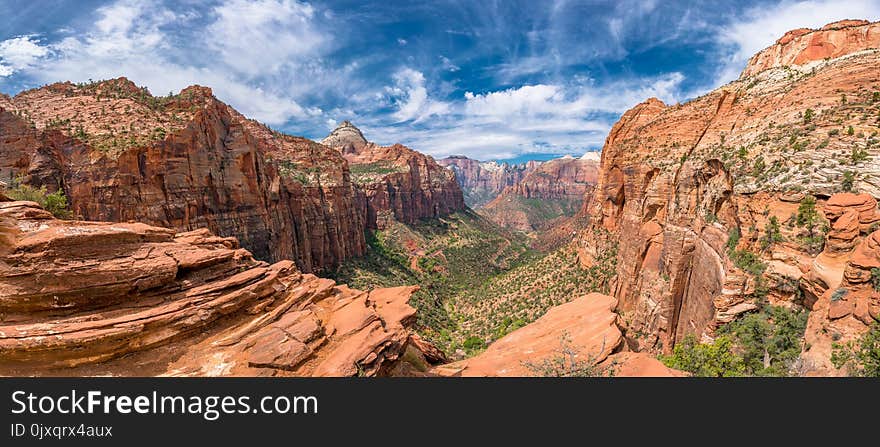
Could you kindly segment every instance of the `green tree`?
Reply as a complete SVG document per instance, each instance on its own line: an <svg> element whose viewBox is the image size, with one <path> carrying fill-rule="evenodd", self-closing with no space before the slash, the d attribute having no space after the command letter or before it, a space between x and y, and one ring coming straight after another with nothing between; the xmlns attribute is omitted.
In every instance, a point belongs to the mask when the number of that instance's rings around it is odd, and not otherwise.
<svg viewBox="0 0 880 447"><path fill-rule="evenodd" d="M705 344L699 343L694 335L690 334L676 344L671 356L661 356L661 360L666 366L688 372L695 376L706 377L730 377L741 376L745 374L745 369L742 359L732 351L733 344L730 338L726 336L719 336L712 344Z"/></svg>
<svg viewBox="0 0 880 447"><path fill-rule="evenodd" d="M789 374L790 367L799 357L802 346L802 339L807 323L807 312L791 310L776 306L765 306L761 311L749 313L734 321L719 328L717 334L729 336L735 345L735 350L742 359L746 375L769 376L784 376Z"/></svg>
<svg viewBox="0 0 880 447"><path fill-rule="evenodd" d="M854 188L855 178L855 174L851 171L845 171L843 174L843 179L841 183L841 188L846 192L852 192Z"/></svg>
<svg viewBox="0 0 880 447"><path fill-rule="evenodd" d="M780 225L777 216L771 216L764 228L764 235L761 241L761 246L764 251L772 245L772 244L784 241L782 234L781 236Z"/></svg>
<svg viewBox="0 0 880 447"><path fill-rule="evenodd" d="M814 112L811 108L807 108L804 114L803 119L803 123L806 124L810 123L813 117L814 113Z"/></svg>
<svg viewBox="0 0 880 447"><path fill-rule="evenodd" d="M880 323L874 322L868 332L857 340L844 344L833 344L831 360L837 368L847 368L847 372L851 375L866 377L880 377Z"/></svg>

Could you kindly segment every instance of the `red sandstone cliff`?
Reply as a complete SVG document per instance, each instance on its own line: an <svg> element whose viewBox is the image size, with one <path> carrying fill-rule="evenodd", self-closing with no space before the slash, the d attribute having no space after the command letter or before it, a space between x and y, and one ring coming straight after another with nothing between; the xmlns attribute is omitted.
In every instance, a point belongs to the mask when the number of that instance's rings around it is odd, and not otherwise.
<svg viewBox="0 0 880 447"><path fill-rule="evenodd" d="M462 191L452 172L439 165L433 158L399 144L386 147L367 142L360 130L346 120L326 138L321 143L338 149L350 166L352 182L357 185L360 205L366 218L367 228L383 228L390 218L410 225L420 219L438 217L465 209Z"/></svg>
<svg viewBox="0 0 880 447"><path fill-rule="evenodd" d="M531 172L538 168L542 162L533 160L524 163L514 164L491 162L482 162L462 156L452 156L436 161L441 165L455 172L456 178L463 191L465 202L472 208L479 208L487 204L500 194L504 189L518 183Z"/></svg>
<svg viewBox="0 0 880 447"><path fill-rule="evenodd" d="M22 93L0 104L0 178L9 179L19 176L32 185L64 190L75 214L86 220L128 221L134 220L184 231L205 227L220 235L237 237L257 258L273 261L292 258L304 272L333 266L348 258L364 254L363 217L358 209L346 162L336 151L304 139L282 135L246 118L212 96L211 89L195 86L167 98L154 97L124 78L85 85L61 83Z"/></svg>
<svg viewBox="0 0 880 447"><path fill-rule="evenodd" d="M817 328L844 317L854 324L833 337L845 341L866 330L865 318L875 302L856 293L846 304L819 312L837 287L864 290L865 262L851 259L854 247L870 247L861 242L874 220L880 165L875 162L880 111L880 53L877 49L877 23L849 22L829 25L821 30L796 30L753 58L740 79L684 104L668 106L653 98L627 111L612 129L603 148L598 184L583 213L591 218L591 228L580 237L581 258L588 266L597 255L595 247L617 244L617 276L612 288L628 332L644 349L667 350L687 333L711 339L715 328L758 306L758 300L768 299L771 304L814 308L807 338L816 338ZM830 231L821 234L821 221L812 229L790 222L805 194L818 195L818 210L825 210ZM831 341L806 345L804 358L815 360L806 370L827 368ZM767 269L756 275L731 259L733 249L754 253ZM770 244L763 244L771 216L782 222L779 237ZM857 201L838 197L849 181L852 189L869 193ZM805 242L818 230L825 249L818 253ZM727 242L734 231L742 235L737 244ZM808 351L828 347L822 356L812 356ZM841 279L851 270L854 284Z"/></svg>
<svg viewBox="0 0 880 447"><path fill-rule="evenodd" d="M500 226L526 231L546 229L558 218L572 216L581 208L584 200L589 198L598 176L598 165L596 161L567 156L545 162L529 173L521 180L505 188L502 193L479 211Z"/></svg>
<svg viewBox="0 0 880 447"><path fill-rule="evenodd" d="M772 45L751 58L741 76L742 78L754 75L769 68L793 65L802 65L824 60L843 56L880 47L880 23L873 23L863 20L844 20L837 22L831 23L818 30L803 28L789 31Z"/></svg>

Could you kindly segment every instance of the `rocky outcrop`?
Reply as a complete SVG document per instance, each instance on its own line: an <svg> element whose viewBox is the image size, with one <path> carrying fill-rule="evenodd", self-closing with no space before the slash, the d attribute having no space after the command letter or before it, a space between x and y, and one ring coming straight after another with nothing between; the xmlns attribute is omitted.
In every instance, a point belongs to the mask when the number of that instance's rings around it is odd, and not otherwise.
<svg viewBox="0 0 880 447"><path fill-rule="evenodd" d="M345 154L350 154L355 153L368 144L361 131L348 120L344 121L325 138L320 142L324 145L340 149Z"/></svg>
<svg viewBox="0 0 880 447"><path fill-rule="evenodd" d="M193 86L171 97L154 97L124 78L85 85L63 83L21 93L0 107L0 179L21 176L26 183L53 191L63 189L75 214L86 220L111 221L138 221L185 231L206 227L216 234L236 238L258 258L270 261L293 259L301 270L310 272L332 267L365 251L363 214L359 211L347 164L337 151L304 139L280 134L244 117L212 96L209 88Z"/></svg>
<svg viewBox="0 0 880 447"><path fill-rule="evenodd" d="M753 56L741 76L748 77L770 68L805 64L843 56L861 51L880 48L880 23L873 23L863 20L844 20L828 24L818 30L803 28L789 31L774 44Z"/></svg>
<svg viewBox="0 0 880 447"><path fill-rule="evenodd" d="M617 301L612 297L593 293L553 308L535 322L514 331L493 343L483 352L474 357L454 363L435 367L432 371L441 375L471 377L491 376L503 377L539 376L553 373L542 366L563 360L567 367L577 369L585 363L616 375L631 375L672 376L681 374L666 367L656 359L645 355L628 352L614 353L620 351L625 345L621 332L616 324L618 316L613 311Z"/></svg>
<svg viewBox="0 0 880 447"><path fill-rule="evenodd" d="M523 179L504 189L502 193L484 207L480 212L494 222L504 227L525 231L543 230L552 226L560 218L571 217L581 209L585 200L589 199L598 176L598 163L593 160L566 156L545 162L536 169L526 175Z"/></svg>
<svg viewBox="0 0 880 447"><path fill-rule="evenodd" d="M358 129L346 121L330 134L324 141L342 153L350 166L352 182L358 187L358 203L365 218L367 228L376 229L385 228L391 219L412 225L420 219L440 217L466 208L461 190L453 173L437 164L433 158L399 144L385 147L366 142Z"/></svg>
<svg viewBox="0 0 880 447"><path fill-rule="evenodd" d="M475 209L482 207L493 200L506 188L517 184L530 173L538 168L542 162L533 160L517 164L499 163L494 161L483 162L462 156L452 156L436 161L441 165L455 172L456 178L464 193L464 199L468 206Z"/></svg>
<svg viewBox="0 0 880 447"><path fill-rule="evenodd" d="M256 260L232 238L218 237L203 229L182 233L138 223L112 223L57 220L33 202L0 202L0 375L187 375L210 376L241 375L306 375L329 376L382 375L401 368L399 360L408 349L421 357L417 346L427 346L422 339L411 345L409 328L416 311L406 303L415 287L401 287L361 292L299 271L290 260L270 264Z"/></svg>
<svg viewBox="0 0 880 447"><path fill-rule="evenodd" d="M880 56L872 37L853 45L836 45L834 51L800 67L786 64L805 61L780 54L776 62L765 62L772 48L757 56L738 80L687 103L668 106L653 98L627 111L613 127L603 147L597 187L581 214L590 219L590 227L578 237L582 262L589 267L600 254L597 247L617 246L616 278L612 287L627 334L643 334L635 340L639 348L666 352L683 336L691 333L710 341L716 327L758 307L761 299L784 306L809 306L810 295L822 295L842 272L859 233L874 225L876 205L864 195L833 196L848 187L875 197L880 194L875 186L880 178L880 165L874 160L876 149L876 117L880 110L876 92L880 78ZM791 50L800 42L820 38L839 43L838 31L847 36L872 36L877 24L833 24L821 32L802 33L782 45ZM811 229L797 222L798 202L810 193L820 198L817 208L821 213L823 198L830 197L828 239L822 232L824 220L819 217ZM771 216L777 219L778 233L767 239Z"/></svg>

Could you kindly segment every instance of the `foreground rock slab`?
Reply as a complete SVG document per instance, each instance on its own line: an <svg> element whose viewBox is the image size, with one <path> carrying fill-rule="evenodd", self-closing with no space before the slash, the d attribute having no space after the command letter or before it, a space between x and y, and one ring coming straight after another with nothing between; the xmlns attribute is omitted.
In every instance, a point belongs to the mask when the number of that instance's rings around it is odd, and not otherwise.
<svg viewBox="0 0 880 447"><path fill-rule="evenodd" d="M618 316L613 310L618 300L606 295L593 293L551 309L543 316L534 322L509 334L490 345L483 353L465 360L436 367L431 371L437 374L449 376L477 377L482 376L515 377L542 375L537 366L546 361L551 361L562 355L562 349L574 352L578 362L598 363L600 367L612 367L617 375L637 375L672 376L681 374L666 367L656 359L646 354L628 352L611 355L623 348L624 342L621 332L616 323Z"/></svg>
<svg viewBox="0 0 880 447"><path fill-rule="evenodd" d="M0 375L112 375L135 376L167 375L208 376L245 375L367 376L387 374L406 350L419 350L410 346L410 327L416 311L406 303L416 287L400 287L363 292L299 271L290 260L270 264L256 260L232 238L217 237L205 229L182 233L138 223L112 223L57 220L34 202L0 202Z"/></svg>

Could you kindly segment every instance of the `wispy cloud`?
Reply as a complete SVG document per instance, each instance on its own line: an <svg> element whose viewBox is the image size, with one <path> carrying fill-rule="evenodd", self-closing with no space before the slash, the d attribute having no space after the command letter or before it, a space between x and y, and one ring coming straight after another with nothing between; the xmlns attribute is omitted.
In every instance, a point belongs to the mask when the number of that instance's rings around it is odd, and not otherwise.
<svg viewBox="0 0 880 447"><path fill-rule="evenodd" d="M438 156L460 153L482 159L505 158L529 152L577 153L600 147L609 128L625 110L653 95L670 104L694 97L737 77L749 57L794 27L815 27L843 18L880 19L880 0L761 0L681 1L631 0L587 2L562 0L539 2L520 0L480 2L453 0L391 4L385 0L339 1L331 0L110 0L92 11L75 1L48 17L32 7L13 18L0 14L0 88L5 92L62 80L82 81L125 76L161 95L196 83L212 87L216 95L245 114L293 133L320 139L338 120L351 119L373 140L385 144L400 142Z"/></svg>

